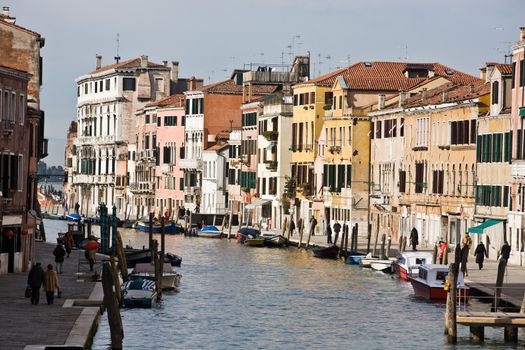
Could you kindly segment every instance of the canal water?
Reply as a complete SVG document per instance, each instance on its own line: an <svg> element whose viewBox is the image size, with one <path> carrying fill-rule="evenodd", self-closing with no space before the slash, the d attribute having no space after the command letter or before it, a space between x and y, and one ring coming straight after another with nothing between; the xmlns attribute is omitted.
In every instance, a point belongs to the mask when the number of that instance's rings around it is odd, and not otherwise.
<svg viewBox="0 0 525 350"><path fill-rule="evenodd" d="M166 235L166 250L183 256L182 267L177 270L183 275L179 293L164 294L162 303L153 309L123 309L124 349L368 349L480 349L468 343L468 329L458 325L459 345L452 347L446 345L443 329L444 306L424 303L414 298L410 284L400 282L392 276L335 261L316 259L308 252L294 248L276 249L246 247L226 239L218 240ZM104 313L92 349L108 349L110 342L109 324ZM487 329L484 348L511 349L515 347L503 345L503 331ZM148 235L132 230L122 229L124 242L139 247L147 245ZM54 231L64 222L54 221L47 226L48 231ZM53 232L48 232L48 241L53 239Z"/></svg>

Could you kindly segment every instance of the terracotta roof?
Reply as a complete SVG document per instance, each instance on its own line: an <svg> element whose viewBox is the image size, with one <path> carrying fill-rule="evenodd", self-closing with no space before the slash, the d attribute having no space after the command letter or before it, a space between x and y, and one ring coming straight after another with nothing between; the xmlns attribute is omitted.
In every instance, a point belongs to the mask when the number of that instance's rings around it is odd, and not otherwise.
<svg viewBox="0 0 525 350"><path fill-rule="evenodd" d="M423 77L409 78L404 75L407 68L422 69L428 69L434 72L434 76L438 76L443 77L454 83L461 84L478 83L482 80L476 77L456 70L439 63L416 63L394 62L359 62L349 66L308 81L303 84L312 84L330 86L334 84L338 76L342 75L350 90L379 90L394 91L410 89L431 78Z"/></svg>
<svg viewBox="0 0 525 350"><path fill-rule="evenodd" d="M243 86L235 84L234 80L227 80L215 83L205 86L200 90L207 93L228 94L243 94ZM271 93L275 91L279 87L275 85L251 85L252 95L263 95Z"/></svg>
<svg viewBox="0 0 525 350"><path fill-rule="evenodd" d="M102 67L91 72L90 74L93 74L102 72L108 70L115 69L138 68L141 66L141 58L140 57L136 58L135 58L108 65ZM147 67L150 68L163 68L170 69L162 64L158 64L148 60L147 63Z"/></svg>
<svg viewBox="0 0 525 350"><path fill-rule="evenodd" d="M207 151L219 151L227 147L228 147L228 143L217 143L211 146L204 150Z"/></svg>
<svg viewBox="0 0 525 350"><path fill-rule="evenodd" d="M490 87L488 83L481 82L476 84L462 85L451 83L443 85L433 89L426 91L426 96L424 101L422 100L423 92L421 92L407 99L403 105L404 108L409 108L446 103L458 102L479 97L490 93ZM445 102L444 100L444 93L448 94Z"/></svg>
<svg viewBox="0 0 525 350"><path fill-rule="evenodd" d="M183 107L185 104L185 98L184 94L175 94L165 98L146 104L145 107L156 107L154 106L161 107L171 106L174 107Z"/></svg>
<svg viewBox="0 0 525 350"><path fill-rule="evenodd" d="M502 73L500 74L507 75L511 75L512 73L512 64L502 64L498 63L494 66Z"/></svg>

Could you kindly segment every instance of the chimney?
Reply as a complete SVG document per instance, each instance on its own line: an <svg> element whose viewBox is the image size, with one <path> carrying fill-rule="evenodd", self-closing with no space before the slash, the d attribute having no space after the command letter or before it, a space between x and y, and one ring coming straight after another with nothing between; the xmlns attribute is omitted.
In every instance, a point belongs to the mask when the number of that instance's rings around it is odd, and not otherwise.
<svg viewBox="0 0 525 350"><path fill-rule="evenodd" d="M406 100L407 96L407 92L405 91L399 91L399 102L398 107L401 108L402 108Z"/></svg>
<svg viewBox="0 0 525 350"><path fill-rule="evenodd" d="M188 85L188 91L192 91L196 90L196 78L197 77L193 76L189 78Z"/></svg>
<svg viewBox="0 0 525 350"><path fill-rule="evenodd" d="M385 108L385 94L379 94L378 97L378 110L381 110Z"/></svg>
<svg viewBox="0 0 525 350"><path fill-rule="evenodd" d="M96 56L96 69L100 69L101 68L102 60L102 56L98 54Z"/></svg>
<svg viewBox="0 0 525 350"><path fill-rule="evenodd" d="M16 18L14 17L10 17L10 7L8 6L3 6L2 9L1 16L4 17L4 21L9 22L7 23L15 24L16 20Z"/></svg>
<svg viewBox="0 0 525 350"><path fill-rule="evenodd" d="M177 61L173 61L171 62L172 66L171 67L170 78L172 82L176 83L178 82L179 74L179 62Z"/></svg>
<svg viewBox="0 0 525 350"><path fill-rule="evenodd" d="M163 62L163 66L167 67L168 65L168 61L164 60L165 61L161 61Z"/></svg>
<svg viewBox="0 0 525 350"><path fill-rule="evenodd" d="M486 67L482 67L481 69L480 67L480 74L479 78L485 81L486 81L487 71L486 72Z"/></svg>
<svg viewBox="0 0 525 350"><path fill-rule="evenodd" d="M142 55L141 58L140 65L141 63L141 68L147 68L148 66L148 56L146 55Z"/></svg>
<svg viewBox="0 0 525 350"><path fill-rule="evenodd" d="M520 39L521 41L525 40L525 27L520 27Z"/></svg>
<svg viewBox="0 0 525 350"><path fill-rule="evenodd" d="M423 88L422 90L421 97L422 102L425 103L427 95L427 88Z"/></svg>
<svg viewBox="0 0 525 350"><path fill-rule="evenodd" d="M470 94L474 94L474 84L470 84L470 89L469 90Z"/></svg>

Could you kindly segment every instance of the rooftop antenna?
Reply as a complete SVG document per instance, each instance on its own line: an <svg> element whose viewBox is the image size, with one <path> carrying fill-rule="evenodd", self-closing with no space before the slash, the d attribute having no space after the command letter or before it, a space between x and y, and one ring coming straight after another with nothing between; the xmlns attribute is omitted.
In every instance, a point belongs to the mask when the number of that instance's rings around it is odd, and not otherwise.
<svg viewBox="0 0 525 350"><path fill-rule="evenodd" d="M408 46L406 43L404 46L404 56L401 56L397 57L399 60L407 62L409 58L408 55Z"/></svg>
<svg viewBox="0 0 525 350"><path fill-rule="evenodd" d="M321 74L321 67L324 62L322 61L321 60L321 53L318 53L318 76L322 75Z"/></svg>
<svg viewBox="0 0 525 350"><path fill-rule="evenodd" d="M116 35L116 56L114 58L117 64L119 62L121 58L119 55L120 39L120 35L118 32Z"/></svg>

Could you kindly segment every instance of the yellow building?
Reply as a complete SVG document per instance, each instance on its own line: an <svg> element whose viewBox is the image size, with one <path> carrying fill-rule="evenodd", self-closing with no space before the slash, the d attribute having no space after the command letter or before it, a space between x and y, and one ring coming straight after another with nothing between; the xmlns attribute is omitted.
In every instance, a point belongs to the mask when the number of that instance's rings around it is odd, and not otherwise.
<svg viewBox="0 0 525 350"><path fill-rule="evenodd" d="M439 240L445 240L452 244L458 243L468 228L474 226L475 201L476 139L476 124L478 116L487 113L489 104L489 86L480 80L476 85L465 85L448 84L432 90L425 90L410 98L404 104L402 114L404 121L404 150L400 166L397 185L402 224L407 236L412 228L417 228L420 243L424 247L431 247Z"/></svg>

